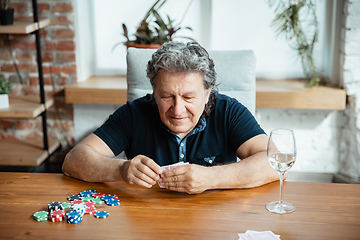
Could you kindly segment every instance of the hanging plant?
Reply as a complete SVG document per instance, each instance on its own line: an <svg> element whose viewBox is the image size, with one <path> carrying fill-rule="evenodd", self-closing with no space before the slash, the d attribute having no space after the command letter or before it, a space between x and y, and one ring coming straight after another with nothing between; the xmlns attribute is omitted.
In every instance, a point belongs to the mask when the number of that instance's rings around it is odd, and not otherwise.
<svg viewBox="0 0 360 240"><path fill-rule="evenodd" d="M301 61L304 73L308 81L307 86L310 87L317 86L325 82L321 77L314 62L313 53L314 49L314 45L317 40L318 34L318 24L315 9L315 4L310 0L268 0L270 8L275 6L275 12L276 16L272 23L273 27L275 27L278 35L284 34L286 39L290 41L290 46L296 50L301 58Z"/></svg>

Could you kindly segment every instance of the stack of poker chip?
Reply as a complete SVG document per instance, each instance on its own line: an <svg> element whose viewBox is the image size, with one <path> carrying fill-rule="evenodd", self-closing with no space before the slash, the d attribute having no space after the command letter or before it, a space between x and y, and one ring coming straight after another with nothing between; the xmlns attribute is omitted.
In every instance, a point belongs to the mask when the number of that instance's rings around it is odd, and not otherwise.
<svg viewBox="0 0 360 240"><path fill-rule="evenodd" d="M64 210L54 210L56 211L51 211L49 215L49 220L53 222L59 222L64 220L65 212Z"/></svg>
<svg viewBox="0 0 360 240"><path fill-rule="evenodd" d="M93 214L97 212L96 204L93 202L85 202L86 209L85 210L85 214Z"/></svg>
<svg viewBox="0 0 360 240"><path fill-rule="evenodd" d="M82 222L82 216L79 212L75 211L71 211L67 213L66 214L67 218L67 222L71 224L76 224Z"/></svg>
<svg viewBox="0 0 360 240"><path fill-rule="evenodd" d="M39 211L35 213L34 212L33 216L36 221L45 221L47 220L49 216L49 212L45 211Z"/></svg>
<svg viewBox="0 0 360 240"><path fill-rule="evenodd" d="M115 206L120 205L120 200L118 200L116 195L106 195L100 198L104 201L105 201L106 204L110 206Z"/></svg>
<svg viewBox="0 0 360 240"><path fill-rule="evenodd" d="M50 214L52 211L63 210L63 206L62 206L61 202L52 202L48 204L48 210Z"/></svg>
<svg viewBox="0 0 360 240"><path fill-rule="evenodd" d="M76 204L73 204L70 208L71 211L75 211L79 213L82 217L85 214L86 206L84 203L80 203Z"/></svg>

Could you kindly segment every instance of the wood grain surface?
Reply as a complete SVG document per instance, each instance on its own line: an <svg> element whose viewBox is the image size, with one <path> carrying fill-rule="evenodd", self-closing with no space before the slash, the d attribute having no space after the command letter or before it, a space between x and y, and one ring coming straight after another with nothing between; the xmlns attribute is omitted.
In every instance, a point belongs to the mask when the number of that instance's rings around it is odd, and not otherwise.
<svg viewBox="0 0 360 240"><path fill-rule="evenodd" d="M0 173L0 239L163 239L238 239L236 234L251 230L261 231L270 230L280 235L282 240L287 239L360 239L360 185L325 183L293 182L284 182L283 199L296 205L296 211L290 214L284 215L272 214L265 209L265 204L278 199L279 191L279 181L252 189L224 190L214 190L195 195L173 192L154 186L151 190L120 182L110 183L87 183L60 174L28 173ZM100 192L117 194L122 202L120 206L97 205L98 210L107 210L111 215L105 219L97 219L90 215L85 215L82 222L78 224L69 224L65 222L54 223L49 221L43 222L37 222L32 218L32 214L41 210L46 210L47 204L53 201L65 202L68 196L89 189L94 189Z"/></svg>

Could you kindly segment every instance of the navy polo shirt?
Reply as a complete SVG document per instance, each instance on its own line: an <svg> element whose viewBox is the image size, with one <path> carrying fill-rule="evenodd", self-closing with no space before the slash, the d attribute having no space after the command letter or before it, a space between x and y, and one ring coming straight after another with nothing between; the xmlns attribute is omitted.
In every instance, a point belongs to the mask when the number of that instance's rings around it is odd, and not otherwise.
<svg viewBox="0 0 360 240"><path fill-rule="evenodd" d="M215 106L209 117L201 117L196 127L182 140L177 134L172 133L161 121L158 111L157 106L150 101L152 95L148 94L147 96L137 99L132 102L128 102L116 110L103 125L93 132L103 140L116 155L125 150L127 158L131 159L140 154L151 158L161 166L172 164L182 161L207 166L226 163L236 162L237 158L235 154L236 150L245 142L254 136L265 133L248 109L235 99L222 94L218 94L215 101Z"/></svg>

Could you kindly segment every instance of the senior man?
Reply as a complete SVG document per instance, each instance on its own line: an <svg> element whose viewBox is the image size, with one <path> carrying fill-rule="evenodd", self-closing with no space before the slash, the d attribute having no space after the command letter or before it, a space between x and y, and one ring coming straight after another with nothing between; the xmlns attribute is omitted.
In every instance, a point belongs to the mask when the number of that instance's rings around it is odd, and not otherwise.
<svg viewBox="0 0 360 240"><path fill-rule="evenodd" d="M216 92L216 74L213 62L206 50L196 42L185 43L177 42L170 42L165 44L152 55L147 67L147 74L153 89L153 93L125 104L115 111L106 122L76 146L67 154L63 166L63 172L67 175L90 182L123 181L149 188L158 182L170 190L195 194L210 189L250 188L262 185L278 179L278 173L270 167L266 157L267 136L248 109L235 99ZM163 171L161 166L177 163L178 162L189 162L189 164ZM123 151L126 153L127 159L114 158ZM237 157L242 160L237 162Z"/></svg>

